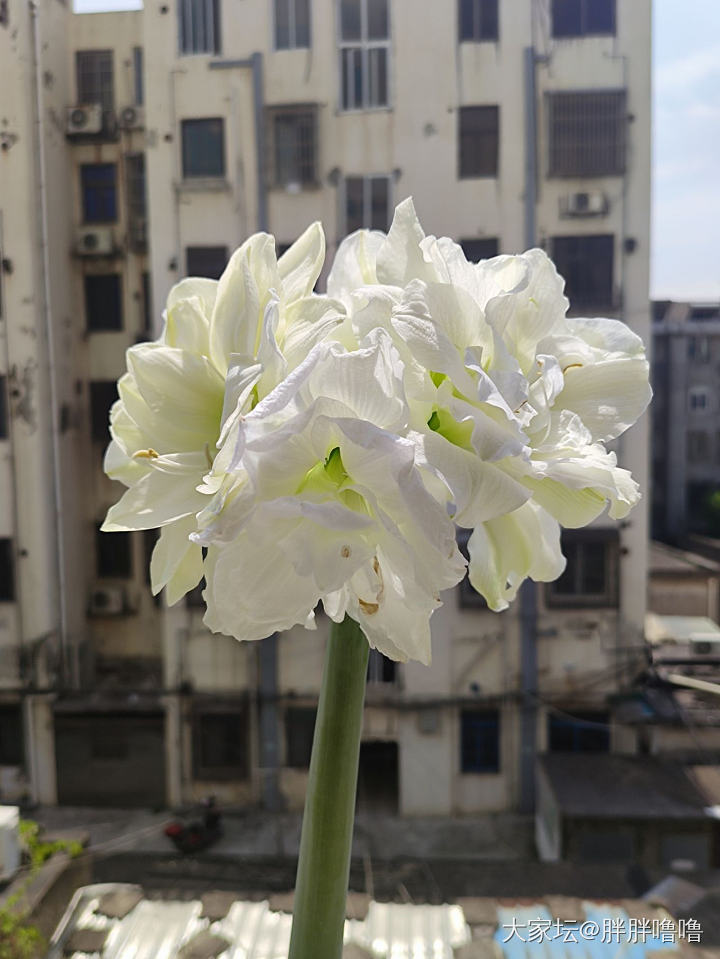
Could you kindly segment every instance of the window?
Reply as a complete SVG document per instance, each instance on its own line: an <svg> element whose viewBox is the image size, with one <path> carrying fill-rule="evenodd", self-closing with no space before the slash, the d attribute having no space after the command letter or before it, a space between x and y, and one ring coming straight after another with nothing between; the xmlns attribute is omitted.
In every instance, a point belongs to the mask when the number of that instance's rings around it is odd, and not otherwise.
<svg viewBox="0 0 720 959"><path fill-rule="evenodd" d="M368 662L367 675L367 683L376 683L393 684L396 680L397 673L396 662L385 656L376 649L371 649Z"/></svg>
<svg viewBox="0 0 720 959"><path fill-rule="evenodd" d="M614 235L591 235L554 237L552 241L553 258L559 273L565 278L565 292L570 301L570 311L613 309L613 279Z"/></svg>
<svg viewBox="0 0 720 959"><path fill-rule="evenodd" d="M0 538L0 602L11 602L15 600L15 569L13 540L9 538Z"/></svg>
<svg viewBox="0 0 720 959"><path fill-rule="evenodd" d="M20 704L2 704L0 708L0 766L9 765L24 765L24 739L22 715L22 710Z"/></svg>
<svg viewBox="0 0 720 959"><path fill-rule="evenodd" d="M116 188L116 165L112 163L102 163L98 164L81 164L81 186L83 219L85 223L108 223L117 221Z"/></svg>
<svg viewBox="0 0 720 959"><path fill-rule="evenodd" d="M134 99L136 105L141 106L144 104L144 90L143 67L143 47L133 47L133 68L134 90Z"/></svg>
<svg viewBox="0 0 720 959"><path fill-rule="evenodd" d="M316 709L312 707L288 707L285 712L286 762L287 767L304 769L309 767L310 761L316 716Z"/></svg>
<svg viewBox="0 0 720 959"><path fill-rule="evenodd" d="M195 778L199 780L247 780L249 768L248 755L249 751L247 710L243 708L236 708L223 711L197 712L193 717L193 753Z"/></svg>
<svg viewBox="0 0 720 959"><path fill-rule="evenodd" d="M495 106L468 106L459 108L459 178L496 177L498 170L499 136L499 108Z"/></svg>
<svg viewBox="0 0 720 959"><path fill-rule="evenodd" d="M591 529L569 530L562 533L562 550L567 560L567 566L560 578L546 587L546 603L552 607L568 607L581 606L614 607L618 605L618 535L615 529Z"/></svg>
<svg viewBox="0 0 720 959"><path fill-rule="evenodd" d="M120 578L127 579L132 576L132 541L130 533L114 533L101 532L99 524L96 530L96 544L97 566L96 571L98 578Z"/></svg>
<svg viewBox="0 0 720 959"><path fill-rule="evenodd" d="M7 377L4 375L0 375L0 439L7 439L9 435L9 416L7 386Z"/></svg>
<svg viewBox="0 0 720 959"><path fill-rule="evenodd" d="M706 462L709 458L709 434L701 430L689 430L687 436L687 450L688 460L692 463Z"/></svg>
<svg viewBox="0 0 720 959"><path fill-rule="evenodd" d="M552 0L552 33L555 38L568 37L575 37L587 35L614 35L616 30L615 0Z"/></svg>
<svg viewBox="0 0 720 959"><path fill-rule="evenodd" d="M689 410L695 412L702 412L709 409L709 397L707 387L699 386L701 387L691 387L688 394L688 402Z"/></svg>
<svg viewBox="0 0 720 959"><path fill-rule="evenodd" d="M468 261L475 263L482 259L487 259L497 256L499 251L498 238L479 238L477 239L461 239L459 243Z"/></svg>
<svg viewBox="0 0 720 959"><path fill-rule="evenodd" d="M353 110L383 107L389 104L390 23L389 19L388 0L340 0L340 51L341 105L343 110Z"/></svg>
<svg viewBox="0 0 720 959"><path fill-rule="evenodd" d="M182 121L182 170L184 178L201 177L222 177L225 173L224 126L222 118L209 118Z"/></svg>
<svg viewBox="0 0 720 959"><path fill-rule="evenodd" d="M178 12L179 22L179 46L181 54L220 53L220 25L219 0L179 0Z"/></svg>
<svg viewBox="0 0 720 959"><path fill-rule="evenodd" d="M459 606L463 609L487 609L487 603L484 597L474 589L470 582L467 571L465 575L458 587L459 593ZM469 562L468 541L471 535L472 530L464 528L456 528L456 537L458 548L465 559Z"/></svg>
<svg viewBox="0 0 720 959"><path fill-rule="evenodd" d="M86 327L88 331L117 331L123 329L121 274L112 273L110 274L86 274L84 278L84 288Z"/></svg>
<svg viewBox="0 0 720 959"><path fill-rule="evenodd" d="M147 246L146 184L145 171L145 157L143 153L125 155L126 186L128 215L128 226L129 242L132 250L136 252L143 252Z"/></svg>
<svg viewBox="0 0 720 959"><path fill-rule="evenodd" d="M141 277L142 285L141 293L142 315L142 327L140 332L149 338L152 336L152 317L150 272L143 272Z"/></svg>
<svg viewBox="0 0 720 959"><path fill-rule="evenodd" d="M303 186L314 185L317 181L316 165L317 115L316 108L312 107L286 107L274 108L269 111L269 137L271 146L270 153L272 157L272 184L278 187Z"/></svg>
<svg viewBox="0 0 720 959"><path fill-rule="evenodd" d="M7 26L9 22L9 7L8 9L9 0L0 0L0 25Z"/></svg>
<svg viewBox="0 0 720 959"><path fill-rule="evenodd" d="M490 41L498 39L498 0L459 0L459 41Z"/></svg>
<svg viewBox="0 0 720 959"><path fill-rule="evenodd" d="M500 755L499 742L500 720L498 710L462 709L461 714L461 773L496 773L500 771Z"/></svg>
<svg viewBox="0 0 720 959"><path fill-rule="evenodd" d="M688 339L688 358L693 361L698 362L705 363L710 360L710 340L708 336L690 336Z"/></svg>
<svg viewBox="0 0 720 959"><path fill-rule="evenodd" d="M114 109L113 58L113 50L88 50L76 52L76 73L77 99L79 104L86 105L97 103L102 105L103 110L110 111Z"/></svg>
<svg viewBox="0 0 720 959"><path fill-rule="evenodd" d="M186 275L214 279L219 279L228 261L228 249L224 246L196 246L186 248Z"/></svg>
<svg viewBox="0 0 720 959"><path fill-rule="evenodd" d="M92 381L90 385L91 427L91 436L94 441L105 443L109 442L109 416L111 407L118 397L115 381Z"/></svg>
<svg viewBox="0 0 720 959"><path fill-rule="evenodd" d="M622 175L625 169L626 127L626 91L606 91L554 93L548 95L549 145L549 175L560 177L590 177Z"/></svg>
<svg viewBox="0 0 720 959"><path fill-rule="evenodd" d="M310 0L275 0L274 6L275 14L275 46L277 50L300 48L308 48L310 44Z"/></svg>
<svg viewBox="0 0 720 959"><path fill-rule="evenodd" d="M348 234L362 228L385 231L389 228L391 216L391 195L390 178L386 176L371 176L367 177L349 177L345 179L345 203L346 217L345 232Z"/></svg>
<svg viewBox="0 0 720 959"><path fill-rule="evenodd" d="M610 747L609 713L603 711L573 711L572 715L561 713L550 713L548 717L548 748L550 752L608 752Z"/></svg>

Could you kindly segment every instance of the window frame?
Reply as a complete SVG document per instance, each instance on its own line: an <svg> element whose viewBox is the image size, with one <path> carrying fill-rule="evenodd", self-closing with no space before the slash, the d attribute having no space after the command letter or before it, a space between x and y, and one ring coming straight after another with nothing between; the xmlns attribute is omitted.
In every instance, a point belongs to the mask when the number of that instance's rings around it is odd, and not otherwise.
<svg viewBox="0 0 720 959"><path fill-rule="evenodd" d="M273 0L272 9L272 49L277 52L290 50L307 49L312 49L312 0L307 0L308 8L308 44L297 43L297 22L296 7L299 0L287 0L288 6L288 46L282 46L278 45L278 23L277 10L278 0Z"/></svg>
<svg viewBox="0 0 720 959"><path fill-rule="evenodd" d="M79 168L82 216L83 225L95 225L114 224L118 222L118 177L117 162L102 162L100 163L81 163ZM112 172L112 186L108 183L103 185L99 184L99 176L97 184L89 183L91 176L90 171L99 171L101 168ZM92 206L97 206L97 210L93 215ZM91 197L95 197L93 202L88 202ZM102 195L103 189L107 195Z"/></svg>
<svg viewBox="0 0 720 959"><path fill-rule="evenodd" d="M589 89L547 91L545 95L545 106L547 117L547 177L557 179L587 179L624 176L627 168L628 124L627 88L597 88ZM595 114L594 121L596 129L603 130L609 127L610 104L614 104L614 114L612 118L614 142L608 145L600 142L601 136L590 138L582 127L583 123L590 125L593 121L593 109L588 109L594 98L595 104ZM564 123L567 137L571 142L563 144L559 142ZM574 124L574 129L568 135L566 130ZM603 158L608 161L604 166L598 162ZM575 111L572 115L573 100Z"/></svg>
<svg viewBox="0 0 720 959"><path fill-rule="evenodd" d="M583 529L562 530L561 547L565 555L570 544L581 547L600 543L605 546L604 565L605 587L603 593L593 593L581 591L570 592L558 592L557 585L564 577L566 573L553 582L545 584L545 606L551 609L600 608L620 608L620 546L618 529L611 527L587 527ZM575 585L582 584L585 560L581 559L574 573Z"/></svg>
<svg viewBox="0 0 720 959"><path fill-rule="evenodd" d="M360 35L359 39L345 40L342 35L342 0L336 0L339 85L338 113L352 113L392 109L393 100L392 67L392 21L390 0L386 0L387 16L387 37L383 39L370 39L368 35L368 0L360 0ZM385 65L386 100L382 103L371 103L370 74L370 52L376 50L384 50L386 58ZM355 100L354 88L348 67L346 78L345 55L346 50L360 51L362 92L359 105ZM353 92L352 98L348 97L348 105L345 104L345 83L347 79L347 93Z"/></svg>
<svg viewBox="0 0 720 959"><path fill-rule="evenodd" d="M394 178L391 174L346 175L343 180L342 203L342 210L344 230L345 235L352 231L348 231L347 188L348 180L363 180L363 225L358 229L381 229L372 225L372 180L387 180L387 226L382 228L385 233L390 225L392 218L392 212L394 208L393 188Z"/></svg>
<svg viewBox="0 0 720 959"><path fill-rule="evenodd" d="M459 107L457 113L457 180L498 179L500 172L500 104L467 104ZM480 173L470 162L463 147L471 135L488 138L494 135L493 163L488 167L483 167ZM495 131L475 131L463 130L463 118L471 117L471 111L495 117ZM482 155L480 150L477 155Z"/></svg>
<svg viewBox="0 0 720 959"><path fill-rule="evenodd" d="M120 580L125 582L133 578L134 563L133 548L133 538L131 532L110 533L102 532L100 522L95 526L95 571L96 579L103 582ZM104 563L109 556L118 561L117 565L111 568Z"/></svg>
<svg viewBox="0 0 720 959"><path fill-rule="evenodd" d="M318 167L319 140L318 131L318 109L316 104L290 104L268 106L266 111L267 125L267 139L271 161L269 165L269 186L274 189L282 189L287 190L294 185L298 185L300 190L317 188L319 184ZM277 131L277 122L282 119L291 119L294 134L293 151L293 160L297 167L299 176L295 179L283 181L281 177L281 166L278 153L279 139ZM303 122L307 122L311 141L311 148L305 150L309 155L309 162L303 156L302 136L299 131Z"/></svg>
<svg viewBox="0 0 720 959"><path fill-rule="evenodd" d="M292 705L285 708L283 723L285 751L285 766L290 769L305 770L309 768L315 728L317 717L317 707L313 705ZM303 722L309 722L312 713L312 719L310 737L310 749L300 754L302 745L299 740L294 740L291 730L293 717L297 719L301 717ZM303 731L303 736L307 733L307 729Z"/></svg>
<svg viewBox="0 0 720 959"><path fill-rule="evenodd" d="M705 463L709 465L711 461L711 445L710 434L707 430L699 429L689 429L687 432L687 461L689 464L698 465Z"/></svg>
<svg viewBox="0 0 720 959"><path fill-rule="evenodd" d="M85 315L85 328L88 333L105 332L121 332L124 328L122 274L116 271L97 273L87 273L83 275L83 300ZM111 290L114 310L106 313L117 320L110 325L105 325L92 318L96 316L96 311L91 301L95 297L110 300ZM102 290L96 290L93 295L90 287L97 283L100 287L100 281L105 281L108 289Z"/></svg>
<svg viewBox="0 0 720 959"><path fill-rule="evenodd" d="M220 0L178 0L177 12L178 22L178 53L179 57L194 56L218 56L222 50L221 7ZM212 37L206 37L204 47L197 43L193 44L191 50L189 44L182 42L188 39L185 35L185 28L184 24L193 19L193 3L199 3L204 6L206 19L207 11L211 10L212 30L205 33L212 33Z"/></svg>
<svg viewBox="0 0 720 959"><path fill-rule="evenodd" d="M197 703L193 704L191 722L192 752L192 767L193 777L196 781L219 782L248 782L250 777L251 758L250 715L247 702L243 700L233 703ZM231 763L215 765L202 761L206 758L202 754L203 738L202 721L221 718L227 721L235 720L237 727L236 734L232 740L234 744L243 746L241 761L236 764Z"/></svg>
<svg viewBox="0 0 720 959"><path fill-rule="evenodd" d="M612 233L593 233L591 234L561 234L552 236L550 242L553 261L558 271L565 280L565 295L570 300L569 315L590 315L585 311L613 311L617 308L615 286L615 259L616 235ZM574 269L573 265L584 261L586 270L588 263L598 261L597 252L591 257L587 251L583 257L579 255L581 246L589 247L593 241L604 240L610 252L609 273L609 288L599 293L588 295L584 298L579 298L576 292L571 294L567 289L571 284L568 279L568 270L564 269L568 264ZM567 257L565 265L563 264L557 248L567 243L568 253L562 254ZM570 251L570 243L575 243L579 249Z"/></svg>
<svg viewBox="0 0 720 959"><path fill-rule="evenodd" d="M610 714L609 710L584 708L577 710L572 707L562 711L552 708L548 708L546 731L548 753L586 753L602 754L609 753L611 743ZM553 726L557 732L562 727L570 731L573 743L573 747L569 750L554 748L552 743ZM582 748L580 742L583 732L599 733L598 726L606 726L604 731L605 741L600 747Z"/></svg>
<svg viewBox="0 0 720 959"><path fill-rule="evenodd" d="M460 246L468 262L475 263L485 259L492 259L500 254L500 241L498 237L465 237L457 240L458 245ZM488 250L492 248L493 252L476 258L471 253L471 246L474 244L479 244L481 249L484 245Z"/></svg>
<svg viewBox="0 0 720 959"><path fill-rule="evenodd" d="M387 657L377 649L371 648L368 660L366 684L372 686L386 689L397 685L399 676L398 665L395 661Z"/></svg>
<svg viewBox="0 0 720 959"><path fill-rule="evenodd" d="M204 277L210 279L219 279L227 265L229 258L228 246L199 244L185 246L185 254L186 276ZM207 255L208 259L212 259L214 254L218 256L218 263L223 260L223 267L218 272L217 270L207 271L191 269L191 260L193 255L198 256L204 255ZM198 251L203 251L202 255Z"/></svg>
<svg viewBox="0 0 720 959"><path fill-rule="evenodd" d="M0 765L7 766L25 767L25 725L22 704L18 702L0 703L0 728L16 727L17 735L9 735L7 740L0 738ZM3 748L9 744L7 751ZM12 721L8 725L8 718ZM16 733L14 728L11 733Z"/></svg>
<svg viewBox="0 0 720 959"><path fill-rule="evenodd" d="M460 708L459 719L459 771L461 775L496 775L502 773L502 718L500 709L496 707L468 707ZM495 753L494 760L484 764L476 762L468 763L468 756L470 749L466 737L470 730L466 725L474 718L474 725L494 731L495 743L490 745L490 751Z"/></svg>
<svg viewBox="0 0 720 959"><path fill-rule="evenodd" d="M711 412L710 393L709 388L703 385L691 385L688 390L687 408L689 413L698 413L702 414Z"/></svg>
<svg viewBox="0 0 720 959"><path fill-rule="evenodd" d="M13 537L0 537L0 556L2 560L0 564L6 571L6 575L0 578L0 604L5 603L11 603L17 601L17 580L16 557Z"/></svg>
<svg viewBox="0 0 720 959"><path fill-rule="evenodd" d="M0 376L0 440L5 440L10 438L10 410L8 386L8 376L3 372Z"/></svg>
<svg viewBox="0 0 720 959"><path fill-rule="evenodd" d="M106 445L110 442L109 423L109 413L114 403L118 399L117 384L116 380L89 380L88 399L90 410L91 440L94 443L102 443ZM106 407L106 401L111 394L112 402ZM102 430L101 428L100 407L102 411ZM102 408L99 403L102 394Z"/></svg>
<svg viewBox="0 0 720 959"><path fill-rule="evenodd" d="M181 140L181 166L182 180L186 182L214 180L212 181L221 181L225 179L227 174L227 168L225 118L221 116L214 116L210 117L198 117L184 118L180 120ZM217 172L188 172L188 162L190 153L186 137L191 129L200 129L200 124L220 123L220 151L221 169Z"/></svg>
<svg viewBox="0 0 720 959"><path fill-rule="evenodd" d="M75 51L75 86L78 105L100 104L104 113L115 109L114 67L114 52L112 48L93 48ZM86 97L83 88L86 83L98 85L97 95ZM92 70L85 69L80 65L85 61L90 62L91 57L95 57L96 61ZM109 62L109 70L100 63L101 57ZM103 89L103 71L107 89Z"/></svg>
<svg viewBox="0 0 720 959"><path fill-rule="evenodd" d="M575 39L586 37L617 36L617 0L606 0L612 7L612 29L608 31L588 30L585 25L588 18L587 8L589 0L576 0L580 10L580 30L576 33L556 33L556 7L564 0L552 0L550 12L550 32L553 40Z"/></svg>
<svg viewBox="0 0 720 959"><path fill-rule="evenodd" d="M125 193L129 244L135 252L144 252L147 248L147 171L145 153L139 151L126 154L124 159L125 177Z"/></svg>
<svg viewBox="0 0 720 959"><path fill-rule="evenodd" d="M461 610L488 610L488 605L486 599L474 589L469 580L469 571L467 571L457 587L458 593L458 605ZM468 542L473 530L465 527L456 527L456 542L459 550L465 559L469 562Z"/></svg>
<svg viewBox="0 0 720 959"><path fill-rule="evenodd" d="M457 6L458 26L458 43L468 43L499 42L499 30L500 8L499 0L458 0ZM473 27L472 36L463 36L463 5L469 2L472 4L473 16ZM484 35L483 25L486 18L485 7L490 5L494 7L494 19L495 31Z"/></svg>

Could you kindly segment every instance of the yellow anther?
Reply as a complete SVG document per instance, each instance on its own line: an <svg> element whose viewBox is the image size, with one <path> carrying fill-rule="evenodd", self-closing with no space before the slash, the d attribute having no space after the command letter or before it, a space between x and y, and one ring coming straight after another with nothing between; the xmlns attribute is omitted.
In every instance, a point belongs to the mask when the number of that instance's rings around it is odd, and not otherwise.
<svg viewBox="0 0 720 959"><path fill-rule="evenodd" d="M160 457L157 451L151 448L149 448L145 450L138 450L133 454L133 458L140 459L154 459Z"/></svg>

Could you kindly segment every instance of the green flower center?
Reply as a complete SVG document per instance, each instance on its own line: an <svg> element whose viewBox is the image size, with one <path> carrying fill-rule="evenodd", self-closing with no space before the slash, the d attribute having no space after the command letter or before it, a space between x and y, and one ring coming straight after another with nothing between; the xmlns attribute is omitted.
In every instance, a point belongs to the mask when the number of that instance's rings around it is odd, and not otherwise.
<svg viewBox="0 0 720 959"><path fill-rule="evenodd" d="M297 494L314 495L321 499L338 498L348 508L361 512L368 512L367 504L362 496L354 490L343 488L350 480L343 463L339 447L335 447L328 454L324 461L319 462L312 467L305 475L297 490Z"/></svg>
<svg viewBox="0 0 720 959"><path fill-rule="evenodd" d="M443 409L436 409L429 418L427 424L430 429L445 437L448 441L461 448L472 451L472 440L473 424L471 420L461 423L454 419L448 411Z"/></svg>

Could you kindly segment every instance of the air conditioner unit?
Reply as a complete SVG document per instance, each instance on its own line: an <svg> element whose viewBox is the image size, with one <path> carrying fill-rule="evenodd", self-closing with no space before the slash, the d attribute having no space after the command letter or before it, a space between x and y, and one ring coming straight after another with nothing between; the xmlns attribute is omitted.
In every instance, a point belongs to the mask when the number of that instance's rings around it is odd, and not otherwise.
<svg viewBox="0 0 720 959"><path fill-rule="evenodd" d="M144 126L144 109L140 106L130 105L120 110L118 117L118 122L121 129L126 130L131 130L142 129Z"/></svg>
<svg viewBox="0 0 720 959"><path fill-rule="evenodd" d="M561 213L567 216L572 216L576 217L605 215L608 211L608 199L602 191L593 191L589 192L579 192L570 194L561 199Z"/></svg>
<svg viewBox="0 0 720 959"><path fill-rule="evenodd" d="M122 587L103 587L93 591L90 598L89 609L89 615L94 616L114 616L121 615L127 611L127 605L125 591Z"/></svg>
<svg viewBox="0 0 720 959"><path fill-rule="evenodd" d="M80 105L68 108L66 120L66 131L68 136L96 135L103 131L103 112L101 103L94 104Z"/></svg>
<svg viewBox="0 0 720 959"><path fill-rule="evenodd" d="M107 227L96 227L81 229L77 235L75 247L76 253L81 256L104 256L113 255L115 251L115 243L112 229Z"/></svg>

